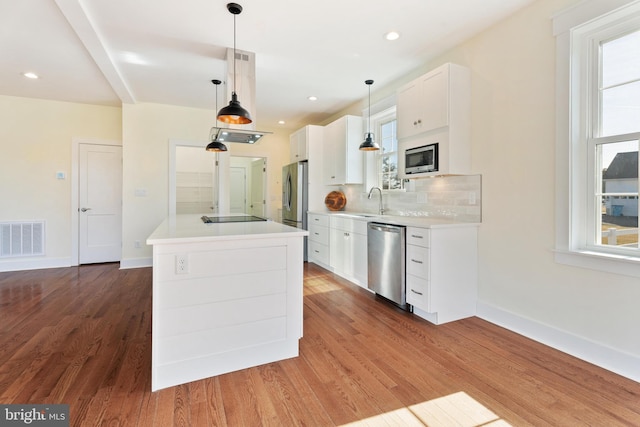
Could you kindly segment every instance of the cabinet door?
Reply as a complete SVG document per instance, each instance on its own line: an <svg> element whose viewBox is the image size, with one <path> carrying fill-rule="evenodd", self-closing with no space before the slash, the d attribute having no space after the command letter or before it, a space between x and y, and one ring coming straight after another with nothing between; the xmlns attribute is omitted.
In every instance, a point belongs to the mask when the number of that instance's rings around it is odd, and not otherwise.
<svg viewBox="0 0 640 427"><path fill-rule="evenodd" d="M323 149L323 159L324 181L325 185L359 184L363 184L363 152L359 150L362 134L362 121L361 117L353 116L344 116L325 126Z"/></svg>
<svg viewBox="0 0 640 427"><path fill-rule="evenodd" d="M449 100L448 79L448 67L444 67L426 75L421 81L422 93L420 111L420 118L422 122L420 128L420 132L424 132L442 127L448 125Z"/></svg>
<svg viewBox="0 0 640 427"><path fill-rule="evenodd" d="M331 228L330 231L330 248L329 252L330 256L330 267L336 271L336 272L344 274L345 268L347 261L346 259L349 253L348 248L350 244L347 233L343 230Z"/></svg>
<svg viewBox="0 0 640 427"><path fill-rule="evenodd" d="M406 138L414 135L420 132L420 124L421 92L420 80L417 79L402 87L397 94L397 135L398 139Z"/></svg>
<svg viewBox="0 0 640 427"><path fill-rule="evenodd" d="M359 285L366 288L368 283L367 248L367 236L359 233L353 233L351 236L353 251L352 261L353 267L353 277L357 280Z"/></svg>
<svg viewBox="0 0 640 427"><path fill-rule="evenodd" d="M290 135L290 159L291 163L306 160L308 160L308 148L307 127L301 129Z"/></svg>
<svg viewBox="0 0 640 427"><path fill-rule="evenodd" d="M449 66L446 65L426 74L402 87L397 94L397 129L398 139L402 139L445 126L449 124Z"/></svg>
<svg viewBox="0 0 640 427"><path fill-rule="evenodd" d="M325 185L337 185L344 184L345 178L346 160L344 148L346 132L344 126L344 122L336 121L326 126L324 132L323 155L323 172Z"/></svg>

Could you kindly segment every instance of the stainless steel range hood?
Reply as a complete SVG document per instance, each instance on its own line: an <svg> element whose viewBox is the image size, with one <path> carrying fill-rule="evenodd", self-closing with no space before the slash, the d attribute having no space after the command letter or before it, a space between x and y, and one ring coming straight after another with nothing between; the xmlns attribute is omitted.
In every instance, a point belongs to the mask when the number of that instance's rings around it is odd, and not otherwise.
<svg viewBox="0 0 640 427"><path fill-rule="evenodd" d="M255 103L255 53L251 52L228 48L226 53L227 73L227 82L226 86L227 94L227 99L231 98L234 86L237 86L242 96L243 106L250 113L252 117L256 118ZM244 143L253 144L265 135L273 133L243 128L218 127L216 126L211 129L210 136L210 140L225 143ZM246 127L253 127L255 124L250 124ZM211 139L212 135L215 139Z"/></svg>
<svg viewBox="0 0 640 427"><path fill-rule="evenodd" d="M214 136L214 140L225 143L245 143L252 144L258 141L263 135L270 134L273 132L268 132L253 130L237 129L227 128L213 127L211 131L212 136Z"/></svg>

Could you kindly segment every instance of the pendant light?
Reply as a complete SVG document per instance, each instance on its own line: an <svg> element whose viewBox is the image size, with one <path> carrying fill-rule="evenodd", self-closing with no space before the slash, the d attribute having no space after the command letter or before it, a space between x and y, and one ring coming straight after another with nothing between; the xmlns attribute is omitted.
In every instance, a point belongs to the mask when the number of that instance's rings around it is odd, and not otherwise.
<svg viewBox="0 0 640 427"><path fill-rule="evenodd" d="M372 80L366 80L365 82L369 87L369 101L368 116L369 114L368 123L368 131L365 135L365 139L359 147L360 150L365 151L375 151L380 149L379 145L374 141L374 135L371 131L370 123L371 119L371 85L375 82Z"/></svg>
<svg viewBox="0 0 640 427"><path fill-rule="evenodd" d="M233 58L234 70L234 84L231 101L230 101L228 106L224 107L218 112L217 119L223 123L236 124L248 124L253 122L248 111L241 106L237 98L236 89L236 27L236 16L242 12L242 6L235 3L228 3L227 6L228 11L234 16L234 35Z"/></svg>
<svg viewBox="0 0 640 427"><path fill-rule="evenodd" d="M227 147L223 143L219 141L216 134L206 147L206 151L217 152L227 152ZM212 82L216 88L216 111L218 108L217 104L218 98L218 87L222 82L219 80L214 79ZM211 138L211 132L210 134L210 140Z"/></svg>

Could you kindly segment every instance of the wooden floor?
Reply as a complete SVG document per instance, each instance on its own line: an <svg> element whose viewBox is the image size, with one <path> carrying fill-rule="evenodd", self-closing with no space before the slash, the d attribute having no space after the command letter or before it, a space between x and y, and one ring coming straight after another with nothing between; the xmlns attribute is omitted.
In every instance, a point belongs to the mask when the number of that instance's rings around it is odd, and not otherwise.
<svg viewBox="0 0 640 427"><path fill-rule="evenodd" d="M151 393L150 388L150 349L151 269L119 270L117 263L72 268L0 273L0 403L69 403L72 425L80 426L261 426L405 425L628 426L640 426L640 384L588 364L476 318L436 326L380 301L365 291L312 264L305 264L304 334L299 357Z"/></svg>

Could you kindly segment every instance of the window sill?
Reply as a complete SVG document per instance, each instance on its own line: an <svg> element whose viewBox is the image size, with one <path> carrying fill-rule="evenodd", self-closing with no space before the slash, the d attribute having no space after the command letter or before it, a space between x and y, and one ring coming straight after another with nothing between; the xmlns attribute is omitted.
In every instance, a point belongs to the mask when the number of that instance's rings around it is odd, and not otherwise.
<svg viewBox="0 0 640 427"><path fill-rule="evenodd" d="M640 278L640 258L636 257L607 254L590 251L579 251L561 250L554 250L556 263L562 264L623 275Z"/></svg>

